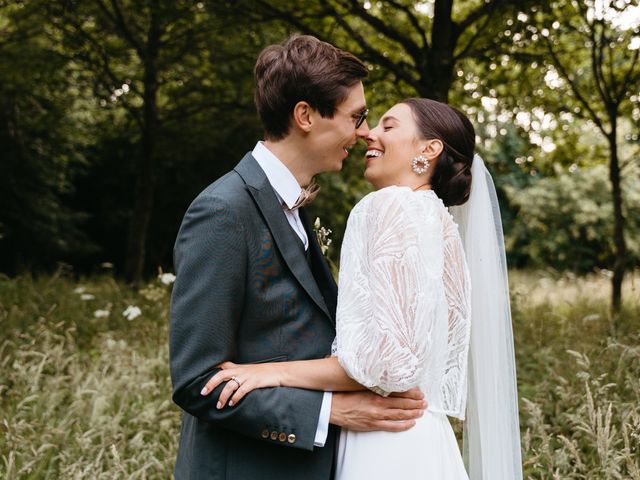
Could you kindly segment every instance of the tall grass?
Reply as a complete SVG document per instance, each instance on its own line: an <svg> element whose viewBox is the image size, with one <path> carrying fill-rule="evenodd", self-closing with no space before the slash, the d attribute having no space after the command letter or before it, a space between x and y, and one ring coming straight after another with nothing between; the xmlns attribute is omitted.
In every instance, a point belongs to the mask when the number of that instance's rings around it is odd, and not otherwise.
<svg viewBox="0 0 640 480"><path fill-rule="evenodd" d="M171 476L179 431L180 411L171 403L167 344L169 287L156 280L137 293L115 281L107 275L78 280L60 274L36 279L0 277L0 478L15 479L163 479ZM626 303L618 319L610 317L608 305L608 279L603 276L576 278L540 273L512 272L512 294L521 406L521 420L525 477L531 479L640 479L640 296L636 289L637 276L625 286ZM124 314L135 316L135 307L142 313L130 321Z"/></svg>
<svg viewBox="0 0 640 480"><path fill-rule="evenodd" d="M162 287L155 285L139 293L123 288L109 278L96 278L79 284L57 276L38 280L22 277L16 280L0 279L0 316L4 338L0 345L0 478L41 479L110 479L117 478L154 479L170 477L174 460L179 426L179 410L171 403L168 373L167 322L167 296ZM129 322L121 313L130 305L139 306L143 314Z"/></svg>
<svg viewBox="0 0 640 480"><path fill-rule="evenodd" d="M521 406L521 425L525 478L536 479L640 479L640 294L637 274L631 277L625 285L626 303L618 316L612 318L608 302L610 287L607 275L600 274L581 278L512 272L512 302Z"/></svg>

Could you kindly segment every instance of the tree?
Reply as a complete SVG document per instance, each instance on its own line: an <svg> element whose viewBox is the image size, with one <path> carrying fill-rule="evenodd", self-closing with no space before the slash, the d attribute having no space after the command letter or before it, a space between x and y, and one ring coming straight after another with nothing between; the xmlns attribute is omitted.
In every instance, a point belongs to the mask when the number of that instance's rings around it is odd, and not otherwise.
<svg viewBox="0 0 640 480"><path fill-rule="evenodd" d="M611 234L614 224L613 206L611 200L611 186L607 174L608 167L603 164L588 168L579 168L574 171L560 171L557 175L542 178L523 189L508 185L506 189L511 201L519 207L519 225L513 236L522 236L527 240L520 243L518 252L528 256L532 265L538 267L553 265L556 270L568 270L582 274L609 267L615 257L615 246ZM623 211L627 216L626 229L630 240L627 246L627 253L630 260L636 262L640 260L638 237L640 230L640 217L628 215L640 198L640 186L636 180L638 173L638 168L630 171L631 175L622 179L622 183L625 193Z"/></svg>
<svg viewBox="0 0 640 480"><path fill-rule="evenodd" d="M382 75L396 83L395 96L417 95L446 102L456 77L456 66L466 60L489 60L496 46L496 31L506 28L506 21L519 10L538 3L533 0L491 0L466 2L450 0L439 0L420 2L401 0L383 0L375 2L356 0L307 0L301 9L299 2L268 0L239 0L240 5L247 4L247 14L257 22L268 20L280 21L301 32L311 34L352 52L384 72L377 72L376 78Z"/></svg>
<svg viewBox="0 0 640 480"><path fill-rule="evenodd" d="M93 0L85 2L60 0L47 3L46 12L51 21L51 38L59 47L60 55L67 55L69 60L92 86L103 106L117 104L132 121L139 136L135 175L134 200L128 233L125 275L130 282L139 282L144 271L148 230L153 208L156 181L159 173L158 160L158 146L164 122L170 117L193 114L192 108L205 108L202 104L189 105L180 101L166 98L163 91L169 91L187 75L182 68L207 50L208 35L214 26L202 3L134 0ZM193 78L188 83L193 89L181 98L190 101L194 90L208 90Z"/></svg>
<svg viewBox="0 0 640 480"><path fill-rule="evenodd" d="M98 247L88 240L82 228L87 215L81 211L75 211L65 206L65 199L74 192L74 181L85 160L81 146L86 142L86 131L71 107L80 100L72 85L71 73L66 67L66 60L46 50L47 39L33 10L15 2L0 2L0 156L0 270L14 274L23 269L40 269L54 266L60 260L73 261L78 255L96 251Z"/></svg>
<svg viewBox="0 0 640 480"><path fill-rule="evenodd" d="M231 168L261 134L253 102L252 67L262 47L285 37L280 27L257 28L247 23L230 23L222 10L201 2L149 2L141 0L108 0L33 2L0 2L0 100L5 108L0 114L0 138L3 148L0 230L3 271L15 271L4 259L41 268L62 259L85 271L101 261L114 262L118 272L124 264L127 279L135 282L144 273L155 271L158 265L169 266L173 242L184 210L199 190ZM234 35L237 25L248 35L240 40Z"/></svg>
<svg viewBox="0 0 640 480"><path fill-rule="evenodd" d="M365 1L349 0L307 0L303 3L289 0L238 0L219 3L217 9L225 9L225 15L239 25L251 24L251 30L268 30L271 25L281 26L285 32L310 34L352 52L369 64L370 75L366 82L371 108L371 118L375 118L399 99L416 95L446 101L453 97L458 105L468 100L460 82L466 80L462 75L462 69L476 70L480 64L493 62L493 52L510 44L511 40L503 37L502 43L495 42L499 32L506 29L519 10L538 3L534 0L519 2L509 0L467 1L442 0L419 2L400 0ZM363 165L357 162L365 153L355 149L340 175L323 175L318 179L325 193L311 206L314 213L320 215L322 222L333 230L333 245L329 253L335 261L339 258L339 248L349 209L370 189L362 178Z"/></svg>
<svg viewBox="0 0 640 480"><path fill-rule="evenodd" d="M544 65L545 84L552 91L539 100L543 105L593 123L608 145L608 168L614 219L613 237L615 249L612 282L612 309L619 310L622 299L622 284L627 267L627 253L621 172L632 161L623 162L619 157L619 132L624 119L630 120L633 104L639 101L637 94L640 86L640 21L632 22L633 2L626 0L587 0L583 1L553 1L537 14L532 16L522 33L523 43L526 39Z"/></svg>

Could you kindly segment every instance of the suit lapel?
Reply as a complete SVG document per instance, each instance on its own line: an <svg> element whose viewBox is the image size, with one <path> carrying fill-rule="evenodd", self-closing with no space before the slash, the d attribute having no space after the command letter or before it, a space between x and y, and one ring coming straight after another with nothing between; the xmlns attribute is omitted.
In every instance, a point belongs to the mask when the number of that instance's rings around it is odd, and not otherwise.
<svg viewBox="0 0 640 480"><path fill-rule="evenodd" d="M333 321L333 317L328 309L323 296L310 269L304 254L297 243L298 241L295 233L289 224L274 191L265 174L249 152L236 167L235 171L243 178L274 239L276 245L288 267L304 289L323 312Z"/></svg>

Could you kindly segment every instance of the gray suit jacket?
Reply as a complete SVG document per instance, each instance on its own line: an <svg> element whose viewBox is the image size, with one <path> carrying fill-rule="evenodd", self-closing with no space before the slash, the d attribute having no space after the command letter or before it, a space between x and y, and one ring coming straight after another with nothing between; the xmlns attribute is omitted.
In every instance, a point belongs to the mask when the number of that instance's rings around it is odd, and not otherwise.
<svg viewBox="0 0 640 480"><path fill-rule="evenodd" d="M335 331L335 313L337 289L305 214L300 212L310 241L308 258L299 239L290 226L267 178L250 153L233 170L204 190L192 203L185 214L174 249L176 275L171 304L170 337L170 361L174 401L184 410L178 455L174 473L177 479L330 479L337 431L332 426L324 448L313 447L323 392L291 388L271 388L254 390L236 406L217 410L215 406L222 386L208 396L200 396L200 389L217 370L214 366L226 360L243 363L321 358L329 354Z"/></svg>

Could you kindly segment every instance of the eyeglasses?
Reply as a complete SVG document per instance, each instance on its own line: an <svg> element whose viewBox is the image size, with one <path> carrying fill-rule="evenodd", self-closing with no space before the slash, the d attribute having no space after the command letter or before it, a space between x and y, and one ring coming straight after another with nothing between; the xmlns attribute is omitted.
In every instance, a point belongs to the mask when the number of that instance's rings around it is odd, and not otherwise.
<svg viewBox="0 0 640 480"><path fill-rule="evenodd" d="M356 121L355 126L356 129L360 127L364 122L368 116L369 110L365 108L359 112L352 115L352 119L353 117Z"/></svg>
<svg viewBox="0 0 640 480"><path fill-rule="evenodd" d="M356 113L351 114L351 116L355 121L355 128L357 129L363 124L367 117L369 112L369 110L365 107L360 111ZM336 109L336 110L341 111L340 109Z"/></svg>

